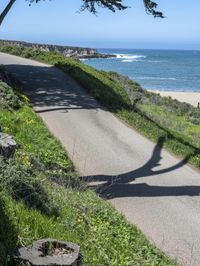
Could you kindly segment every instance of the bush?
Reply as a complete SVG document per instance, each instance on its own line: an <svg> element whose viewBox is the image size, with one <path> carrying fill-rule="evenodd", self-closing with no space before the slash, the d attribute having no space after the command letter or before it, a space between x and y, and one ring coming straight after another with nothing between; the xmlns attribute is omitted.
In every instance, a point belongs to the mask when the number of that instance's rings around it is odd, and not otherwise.
<svg viewBox="0 0 200 266"><path fill-rule="evenodd" d="M22 102L19 98L13 91L10 86L5 83L0 81L0 108L3 109L8 109L12 110L14 109L18 109L22 106Z"/></svg>
<svg viewBox="0 0 200 266"><path fill-rule="evenodd" d="M51 238L78 243L81 247L85 265L126 266L136 262L139 265L176 265L176 263L168 258L156 248L150 244L141 232L134 226L129 224L124 217L115 211L110 204L101 199L93 191L80 189L80 183L72 165L65 151L58 141L50 134L42 122L36 115L31 108L25 104L17 110L0 109L0 122L4 130L13 135L19 144L14 158L8 161L3 160L0 156L0 265L11 265L10 256L17 246L25 246L40 238ZM73 188L69 185L72 183L77 185Z"/></svg>
<svg viewBox="0 0 200 266"><path fill-rule="evenodd" d="M75 79L79 83L94 97L104 106L124 120L139 131L156 142L162 137L164 131L166 136L170 135L170 141L167 137L164 146L165 147L179 156L187 159L187 161L200 168L200 133L199 125L200 111L188 104L181 103L168 97L162 97L159 95L143 90L139 84L133 81L128 78L114 72L99 71L80 62L71 58L67 58L57 53L45 52L33 49L29 54L30 58L38 60L58 67ZM23 47L11 46L1 46L0 51L21 55L31 50Z"/></svg>
<svg viewBox="0 0 200 266"><path fill-rule="evenodd" d="M27 167L21 164L13 159L6 162L0 155L0 190L5 190L16 200L23 200L26 205L30 208L34 208L39 210L46 215L55 215L55 216L59 215L59 208L52 203L47 193L42 185L41 178L37 177L34 172L33 172Z"/></svg>

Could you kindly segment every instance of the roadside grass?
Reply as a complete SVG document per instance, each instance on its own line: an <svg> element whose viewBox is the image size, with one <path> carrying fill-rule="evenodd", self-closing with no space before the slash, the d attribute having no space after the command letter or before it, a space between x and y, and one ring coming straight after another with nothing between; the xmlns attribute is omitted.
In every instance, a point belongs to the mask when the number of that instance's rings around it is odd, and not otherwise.
<svg viewBox="0 0 200 266"><path fill-rule="evenodd" d="M56 66L75 79L80 84L94 97L104 106L141 133L157 143L160 138L165 139L164 147L175 154L184 159L185 163L188 162L200 169L200 142L199 138L200 132L200 109L195 108L188 104L179 102L168 97L162 97L159 95L143 90L138 83L133 81L128 78L113 72L109 72L99 71L74 59L65 57L60 54L54 53L44 52L20 46L1 46L0 51L36 60Z"/></svg>
<svg viewBox="0 0 200 266"><path fill-rule="evenodd" d="M193 123L188 120L186 116L183 115L181 116L173 112L166 112L162 107L153 105L151 104L147 104L149 105L142 105L141 108L146 115L155 121L159 124L161 124L166 128L170 128L172 131L181 133L180 136L184 136L184 140L187 140L187 142L197 147L198 148L200 148L200 126Z"/></svg>
<svg viewBox="0 0 200 266"><path fill-rule="evenodd" d="M20 98L15 81L12 81L14 90L4 82L8 79L11 86L10 78L5 78L4 72L0 70L1 78L5 81L0 83L0 96L0 103L7 102L0 105L0 124L2 131L12 135L18 144L15 157L7 161L0 157L0 265L5 266L12 265L10 256L17 247L27 245L38 239L51 237L61 240L74 242L80 245L84 260L84 265L93 266L108 266L157 265L161 266L177 264L149 242L139 229L132 225L107 202L97 196L93 191L86 189L85 185L80 181L67 154L59 142L50 134L42 121L28 105L28 99L20 93Z"/></svg>

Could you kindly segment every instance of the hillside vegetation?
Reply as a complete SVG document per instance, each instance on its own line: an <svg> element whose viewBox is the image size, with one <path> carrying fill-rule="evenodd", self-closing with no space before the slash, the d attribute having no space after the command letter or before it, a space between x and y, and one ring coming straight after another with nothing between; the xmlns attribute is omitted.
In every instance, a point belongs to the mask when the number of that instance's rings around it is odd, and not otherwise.
<svg viewBox="0 0 200 266"><path fill-rule="evenodd" d="M42 121L29 106L27 97L22 94L20 85L14 78L4 71L0 69L0 126L2 131L13 136L18 144L14 158L5 161L0 155L0 266L12 265L10 255L17 247L27 245L38 239L50 237L80 244L85 266L108 266L157 265L177 265L155 247L149 243L142 233L134 226L129 224L123 216L117 213L111 205L96 195L93 191L86 189L85 184L80 181L66 152L61 145L48 131Z"/></svg>
<svg viewBox="0 0 200 266"><path fill-rule="evenodd" d="M164 147L171 151L175 154L183 158L184 162L189 162L200 169L200 109L195 108L188 104L179 102L168 97L162 97L153 93L148 92L142 89L140 85L126 77L120 75L116 73L110 72L99 71L80 62L71 58L67 58L61 55L54 53L43 52L36 50L14 46L1 46L0 51L17 55L37 60L54 65L62 70L74 78L78 82L93 96L103 105L122 119L146 136L156 142L160 139L165 139Z"/></svg>

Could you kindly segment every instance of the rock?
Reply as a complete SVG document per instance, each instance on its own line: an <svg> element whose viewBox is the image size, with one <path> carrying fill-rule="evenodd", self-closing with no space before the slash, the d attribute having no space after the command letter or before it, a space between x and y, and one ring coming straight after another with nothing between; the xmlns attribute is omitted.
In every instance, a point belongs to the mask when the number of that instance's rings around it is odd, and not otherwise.
<svg viewBox="0 0 200 266"><path fill-rule="evenodd" d="M52 265L57 266L80 266L81 262L80 247L77 245L72 243L64 242L52 239L41 239L26 247L19 248L17 252L13 256L14 265L33 266L48 266Z"/></svg>
<svg viewBox="0 0 200 266"><path fill-rule="evenodd" d="M14 156L15 151L17 143L16 145L16 143L14 139L10 135L0 132L0 156L1 154L4 158L8 159Z"/></svg>
<svg viewBox="0 0 200 266"><path fill-rule="evenodd" d="M98 52L96 49L88 48L77 47L67 46L55 45L41 44L24 42L16 41L0 40L0 45L3 46L7 46L12 45L25 47L34 49L38 49L42 51L53 52L57 52L67 57L84 58L103 58L116 57L116 55L110 54L112 55L107 54L103 54L99 53Z"/></svg>

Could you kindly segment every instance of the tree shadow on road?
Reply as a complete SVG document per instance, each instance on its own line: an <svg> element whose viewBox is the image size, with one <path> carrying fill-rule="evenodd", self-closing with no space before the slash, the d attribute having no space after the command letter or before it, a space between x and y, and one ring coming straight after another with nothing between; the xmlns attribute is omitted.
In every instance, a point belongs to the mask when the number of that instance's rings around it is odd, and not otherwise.
<svg viewBox="0 0 200 266"><path fill-rule="evenodd" d="M95 187L96 191L101 195L106 198L143 196L147 197L183 195L195 196L200 194L200 187L196 186L175 186L177 187L152 186L145 183L135 184L130 184L136 179L143 177L154 176L171 172L182 167L190 161L194 157L200 154L200 149L194 146L183 139L173 135L170 131L164 128L141 112L134 106L133 112L136 112L143 117L149 122L153 123L156 129L160 130L158 134L162 135L158 140L151 157L144 165L139 168L132 171L115 176L106 176L100 175L96 176L82 177L87 181L104 182L104 184ZM54 67L23 65L9 65L5 67L16 75L20 79L26 81L24 93L30 98L33 105L39 107L38 113L53 111L59 111L66 112L71 109L105 109L100 104L85 91L82 87L85 83L78 85L73 79ZM122 96L118 94L110 87L88 73L77 67L67 72L73 71L73 76L81 76L90 86L86 90L95 95L95 89L98 84L99 89L96 98L103 101L108 109L115 112L124 109L130 111L133 107L125 102ZM173 166L159 170L153 169L160 164L161 156L161 151L166 140L175 141L175 144L180 144L178 148L182 149L183 145L188 154L185 158ZM64 72L66 65L59 64L58 65Z"/></svg>
<svg viewBox="0 0 200 266"><path fill-rule="evenodd" d="M175 196L200 196L200 186L156 186L150 185L146 183L130 183L139 178L154 176L172 172L182 167L187 163L191 156L195 156L195 154L188 155L187 157L180 161L176 164L167 168L157 170L153 169L160 165L161 156L161 152L165 141L165 137L161 137L156 144L151 157L144 165L132 171L115 176L106 175L86 176L82 178L89 183L89 187L93 189L100 195L105 198L109 199L127 197L152 197ZM91 184L95 181L97 185Z"/></svg>
<svg viewBox="0 0 200 266"><path fill-rule="evenodd" d="M23 93L28 96L32 105L41 108L37 112L39 113L53 111L59 111L57 110L66 111L72 109L93 109L102 108L99 103L85 91L70 77L66 75L60 70L54 67L48 67L25 65L16 65L5 65L6 69L16 76L17 79L21 80L23 88Z"/></svg>

